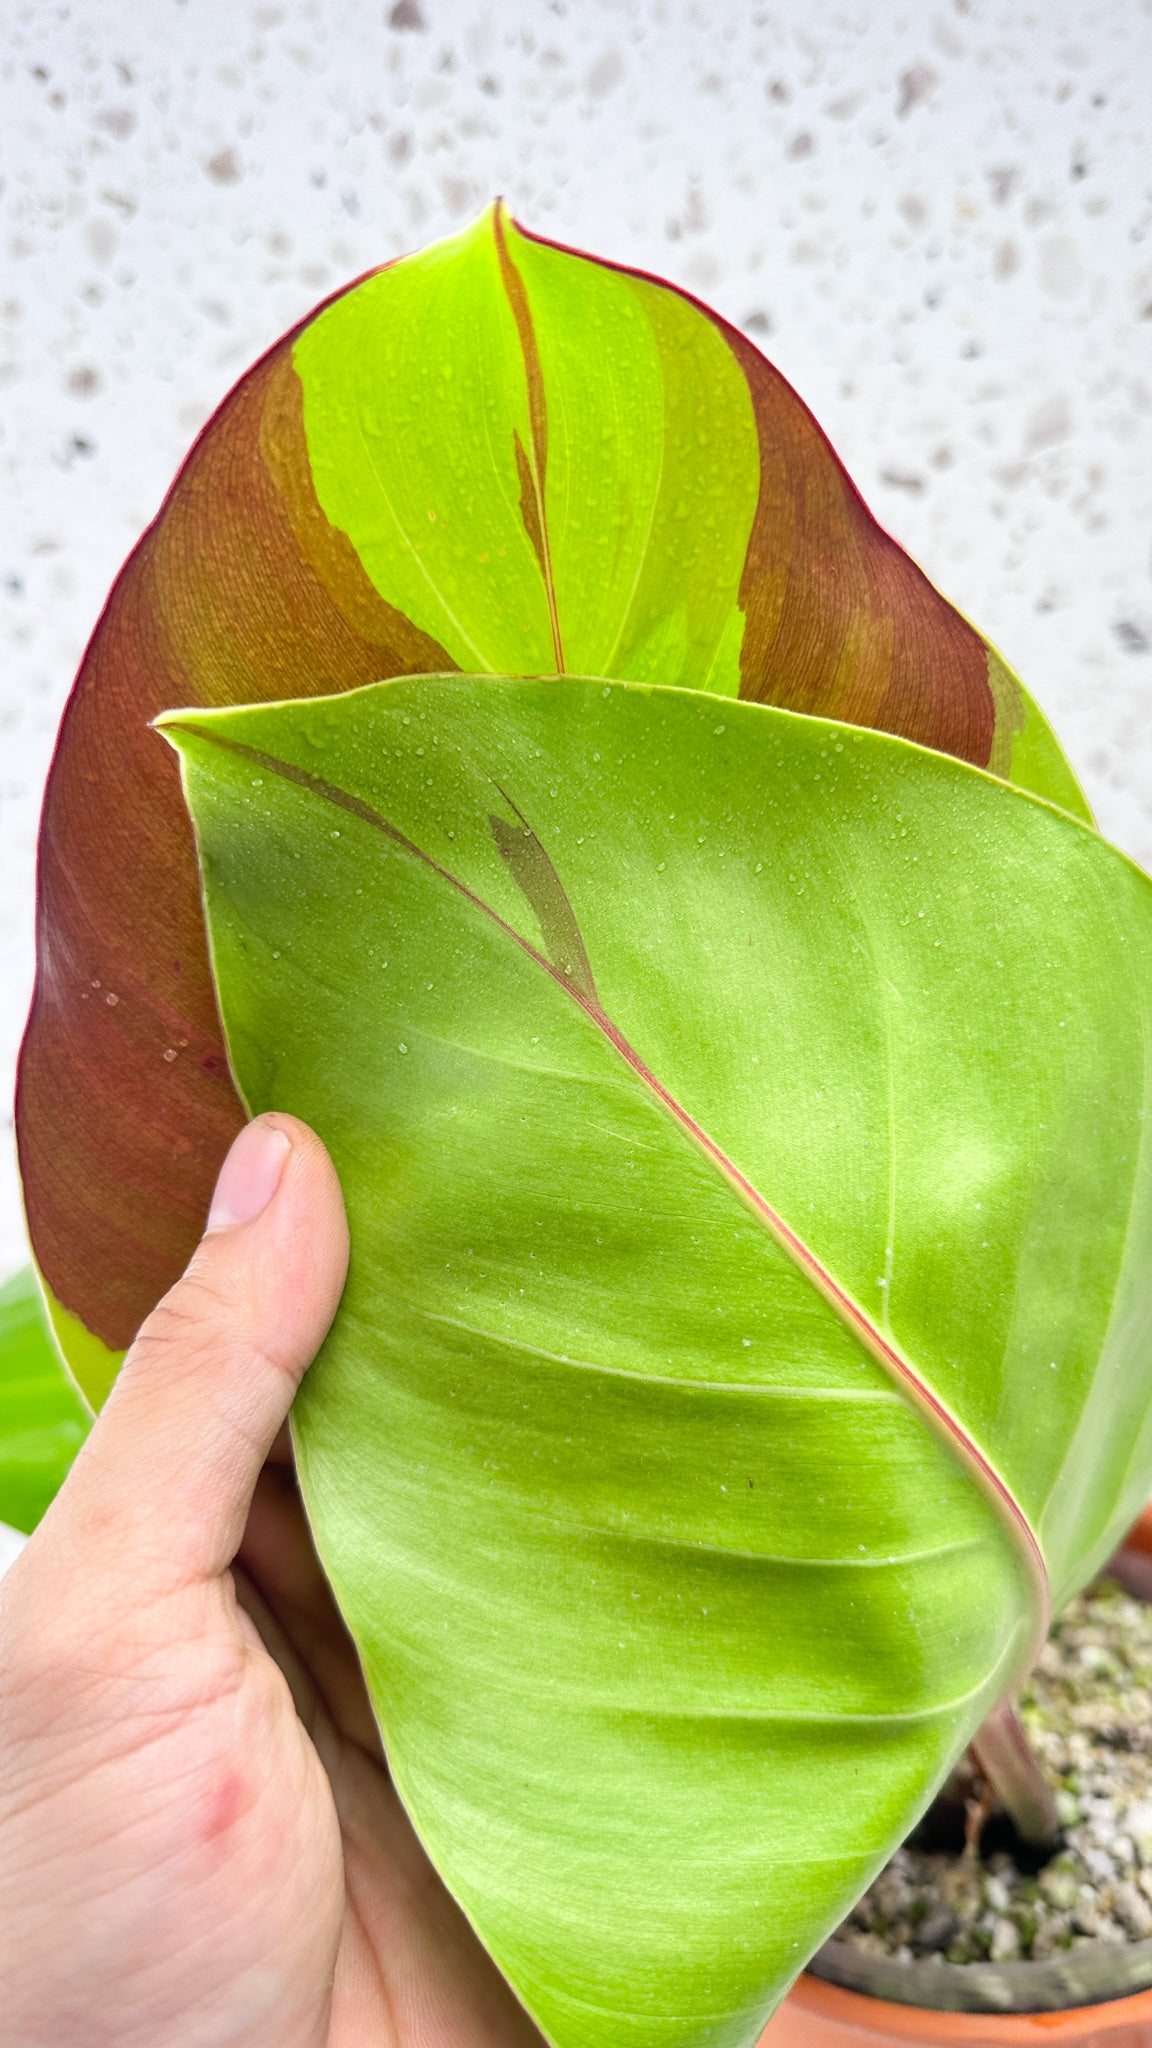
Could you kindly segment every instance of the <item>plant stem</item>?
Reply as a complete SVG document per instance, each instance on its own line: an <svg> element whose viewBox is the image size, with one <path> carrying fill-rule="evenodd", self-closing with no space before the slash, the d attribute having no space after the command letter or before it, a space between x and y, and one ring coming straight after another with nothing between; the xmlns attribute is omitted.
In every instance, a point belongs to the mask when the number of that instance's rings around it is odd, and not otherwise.
<svg viewBox="0 0 1152 2048"><path fill-rule="evenodd" d="M978 1768L1014 1824L1021 1838L1039 1848L1055 1847L1062 1831L1053 1791L1032 1751L1019 1719L1010 1704L1001 1703L984 1722L970 1747Z"/></svg>

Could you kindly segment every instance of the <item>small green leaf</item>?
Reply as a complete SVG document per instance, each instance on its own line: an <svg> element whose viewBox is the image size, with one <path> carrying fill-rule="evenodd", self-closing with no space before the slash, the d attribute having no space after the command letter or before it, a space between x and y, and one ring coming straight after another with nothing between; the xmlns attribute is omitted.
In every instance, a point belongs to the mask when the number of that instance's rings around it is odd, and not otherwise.
<svg viewBox="0 0 1152 2048"><path fill-rule="evenodd" d="M65 1370L53 1339L34 1272L29 1266L0 1288L0 1521L29 1534L58 1492L90 1424L90 1415Z"/></svg>

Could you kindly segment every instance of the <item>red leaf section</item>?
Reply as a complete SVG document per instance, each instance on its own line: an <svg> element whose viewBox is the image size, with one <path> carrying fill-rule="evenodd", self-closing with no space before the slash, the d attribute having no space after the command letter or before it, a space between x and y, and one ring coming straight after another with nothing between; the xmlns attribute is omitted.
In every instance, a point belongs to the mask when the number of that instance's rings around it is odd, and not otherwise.
<svg viewBox="0 0 1152 2048"><path fill-rule="evenodd" d="M172 751L148 726L155 714L175 706L251 702L331 692L397 674L454 669L448 655L375 594L347 540L329 526L316 501L306 457L299 384L289 358L293 334L239 384L193 450L162 511L122 572L81 667L61 729L47 790L40 838L37 980L18 1078L17 1123L25 1199L36 1259L56 1297L111 1348L121 1350L186 1262L201 1230L218 1163L244 1116L227 1068L206 954L195 852Z"/></svg>
<svg viewBox="0 0 1152 2048"><path fill-rule="evenodd" d="M742 653L741 697L897 734L985 768L992 760L997 710L989 683L987 646L873 518L815 421L784 379L739 332L719 321L745 373L756 413L761 467L760 494L739 595L747 618Z"/></svg>

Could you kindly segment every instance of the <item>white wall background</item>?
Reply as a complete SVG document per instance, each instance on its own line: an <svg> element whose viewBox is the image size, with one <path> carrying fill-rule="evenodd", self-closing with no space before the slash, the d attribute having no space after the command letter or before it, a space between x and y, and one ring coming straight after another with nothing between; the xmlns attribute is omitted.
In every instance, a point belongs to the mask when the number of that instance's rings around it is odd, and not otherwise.
<svg viewBox="0 0 1152 2048"><path fill-rule="evenodd" d="M682 281L750 330L810 402L878 513L944 589L999 642L1053 716L1109 835L1152 866L1152 0L489 0L0 0L0 1070L0 1276L24 1256L7 1103L30 982L34 842L40 791L64 694L108 586L201 422L249 361L325 292L362 269L457 227L498 191L532 227Z"/></svg>

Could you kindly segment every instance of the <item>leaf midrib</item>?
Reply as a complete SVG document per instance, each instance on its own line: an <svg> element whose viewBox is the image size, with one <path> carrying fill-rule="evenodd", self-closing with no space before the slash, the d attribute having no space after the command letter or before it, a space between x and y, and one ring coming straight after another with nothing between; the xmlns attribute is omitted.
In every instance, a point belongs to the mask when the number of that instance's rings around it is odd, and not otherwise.
<svg viewBox="0 0 1152 2048"><path fill-rule="evenodd" d="M532 474L542 555L541 568L547 601L556 673L563 674L566 668L552 560L546 500L547 448L547 401L543 373L526 286L508 250L502 202L498 201L493 211L493 228L501 281L517 333L525 376ZM512 286L509 271L514 274L519 296Z"/></svg>

